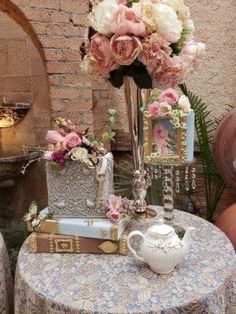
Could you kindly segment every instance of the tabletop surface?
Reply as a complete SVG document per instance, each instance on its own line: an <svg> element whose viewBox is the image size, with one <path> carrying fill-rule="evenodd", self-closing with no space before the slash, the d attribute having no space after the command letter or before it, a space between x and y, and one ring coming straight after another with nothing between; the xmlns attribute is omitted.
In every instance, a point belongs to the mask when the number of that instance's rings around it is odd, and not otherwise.
<svg viewBox="0 0 236 314"><path fill-rule="evenodd" d="M16 291L17 295L17 307L23 306L25 296L22 287L27 285L28 293L37 296L41 299L41 306L47 304L48 308L57 308L57 313L76 313L80 310L101 313L146 313L152 311L156 313L207 313L222 314L225 307L224 298L225 292L235 267L235 253L231 244L224 234L213 225L198 217L179 211L175 211L176 222L180 222L184 226L192 226L197 229L192 236L192 242L189 255L179 264L171 274L165 275L159 275L152 272L146 264L136 261L132 255L124 256L115 255L69 254L30 254L26 242L22 247L18 261L18 274ZM161 218L162 212L158 207L158 215L156 219L135 222L131 225L133 230L139 229L144 231L150 226L156 223L157 218Z"/></svg>

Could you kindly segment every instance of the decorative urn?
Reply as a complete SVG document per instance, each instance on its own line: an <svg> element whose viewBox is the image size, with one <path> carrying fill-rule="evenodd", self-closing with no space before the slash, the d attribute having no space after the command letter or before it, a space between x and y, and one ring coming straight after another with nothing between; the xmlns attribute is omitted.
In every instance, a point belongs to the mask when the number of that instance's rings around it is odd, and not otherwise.
<svg viewBox="0 0 236 314"><path fill-rule="evenodd" d="M137 259L148 264L153 271L160 274L167 274L173 271L176 265L188 254L190 248L191 236L191 232L196 228L188 227L182 240L177 235L174 228L170 226L163 223L163 220L159 220L159 224L154 225L147 230L146 234L144 234L140 231L134 231L129 234L127 239L128 247L132 253L135 257ZM134 236L140 236L143 240L141 244L140 250L140 254L137 253L135 249L131 245L131 238Z"/></svg>

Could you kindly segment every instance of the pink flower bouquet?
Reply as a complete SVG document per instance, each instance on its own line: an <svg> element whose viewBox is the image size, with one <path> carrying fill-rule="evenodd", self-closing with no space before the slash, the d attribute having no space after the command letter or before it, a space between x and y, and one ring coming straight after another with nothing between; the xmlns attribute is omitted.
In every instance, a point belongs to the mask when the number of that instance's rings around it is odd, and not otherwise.
<svg viewBox="0 0 236 314"><path fill-rule="evenodd" d="M88 138L87 131L83 133L76 132L76 126L70 121L60 118L59 118L54 121L54 130L49 130L47 133L46 138L49 143L48 150L44 152L44 159L45 159L51 162L55 165L63 166L67 160L80 161L91 167L95 166L98 162L98 157L104 155L106 151L103 146L103 143L96 139Z"/></svg>
<svg viewBox="0 0 236 314"><path fill-rule="evenodd" d="M139 88L152 88L156 87L163 88L174 87L183 82L187 75L198 67L205 52L205 45L194 41L194 26L193 22L190 18L189 8L185 5L183 0L137 0L133 1L125 0L105 0L95 3L89 16L90 26L88 32L88 37L81 47L82 59L83 57L82 67L88 72L106 79L110 80L114 87L122 87L124 76L131 76Z"/></svg>

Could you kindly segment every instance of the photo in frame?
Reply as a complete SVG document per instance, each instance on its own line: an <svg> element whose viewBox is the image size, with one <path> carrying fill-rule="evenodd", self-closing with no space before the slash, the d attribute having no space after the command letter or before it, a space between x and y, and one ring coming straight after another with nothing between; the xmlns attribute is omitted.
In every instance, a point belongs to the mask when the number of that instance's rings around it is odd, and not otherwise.
<svg viewBox="0 0 236 314"><path fill-rule="evenodd" d="M181 118L181 123L182 127L176 128L173 124L171 120L171 116L157 117L152 117L148 112L144 112L144 162L147 164L166 164L177 165L184 164L189 162L193 162L194 158L193 156L194 138L194 113L192 112L188 115Z"/></svg>

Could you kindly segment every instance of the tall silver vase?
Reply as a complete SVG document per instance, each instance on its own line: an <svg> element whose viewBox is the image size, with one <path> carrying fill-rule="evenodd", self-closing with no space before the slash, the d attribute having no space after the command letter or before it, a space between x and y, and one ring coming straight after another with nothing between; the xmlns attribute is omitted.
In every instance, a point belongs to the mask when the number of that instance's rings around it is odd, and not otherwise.
<svg viewBox="0 0 236 314"><path fill-rule="evenodd" d="M124 86L126 105L128 117L129 125L129 129L131 137L133 155L134 163L134 171L132 184L132 188L134 200L133 206L134 206L136 212L141 213L146 212L146 202L145 200L147 192L147 187L146 174L144 169L143 146L143 107L147 100L150 94L150 90L140 89L135 83L132 78L127 76L124 80Z"/></svg>

